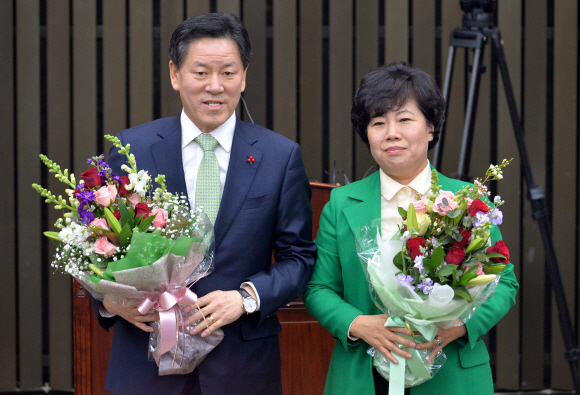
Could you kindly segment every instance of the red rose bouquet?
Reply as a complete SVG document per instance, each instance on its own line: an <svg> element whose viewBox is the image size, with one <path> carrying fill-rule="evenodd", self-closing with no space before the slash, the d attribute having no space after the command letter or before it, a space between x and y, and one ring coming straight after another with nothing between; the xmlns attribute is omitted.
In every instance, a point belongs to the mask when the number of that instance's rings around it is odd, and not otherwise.
<svg viewBox="0 0 580 395"><path fill-rule="evenodd" d="M129 174L125 176L114 175L103 155L87 160L92 167L80 175L80 182L76 183L75 177L43 155L39 156L54 176L69 187L67 200L53 195L46 189L37 184L32 185L46 200L65 212L55 225L61 231L43 233L57 244L56 256L52 264L57 270L73 275L97 300L102 300L105 294L113 296L112 301L126 305L140 304L139 311L143 314L152 309L159 311L160 321L153 325L155 329L150 338L150 354L159 367L159 375L190 373L223 338L223 332L219 328L206 338L190 335L182 323L194 312L182 313L181 306L197 303L197 296L187 287L212 272L214 244L213 226L200 208L190 209L185 196L170 193L166 190L165 176L159 175L155 180L158 186L155 190L147 171L138 170L134 156L129 153L129 144L124 148L116 137L106 136L127 158L127 163L121 167Z"/></svg>
<svg viewBox="0 0 580 395"><path fill-rule="evenodd" d="M426 200L411 203L407 210L399 207L399 212L403 219L398 231L387 241L380 236L380 218L355 230L358 253L367 278L372 298L381 309L390 315L386 325L407 327L422 334L418 342L433 341L438 329L464 324L483 303L493 295L501 274L509 260L509 251L503 241L497 241L491 246L491 230L493 226L501 224L503 216L498 207L504 203L498 195L494 199L494 205L489 202L486 181L502 179L502 169L510 163L506 159L499 166L490 166L486 173L486 178L455 192L441 190L437 172L433 169L431 188ZM390 380L392 387L396 381L408 387L420 384L433 376L446 360L442 350L432 363L426 362L432 350L412 351L418 356L407 361L403 358L399 358L400 363L394 366L380 353L371 350L377 370L387 379L393 374L405 378Z"/></svg>

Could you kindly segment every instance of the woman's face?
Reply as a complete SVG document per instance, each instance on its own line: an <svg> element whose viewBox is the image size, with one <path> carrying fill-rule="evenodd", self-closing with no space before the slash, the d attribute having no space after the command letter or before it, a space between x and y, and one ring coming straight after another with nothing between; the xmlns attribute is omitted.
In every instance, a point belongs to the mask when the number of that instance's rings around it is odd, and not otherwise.
<svg viewBox="0 0 580 395"><path fill-rule="evenodd" d="M367 127L368 137L371 154L383 171L395 180L404 185L409 184L427 165L428 144L433 138L434 125L427 123L426 119L418 107L414 99L410 99L400 107L392 110L383 115L372 118Z"/></svg>

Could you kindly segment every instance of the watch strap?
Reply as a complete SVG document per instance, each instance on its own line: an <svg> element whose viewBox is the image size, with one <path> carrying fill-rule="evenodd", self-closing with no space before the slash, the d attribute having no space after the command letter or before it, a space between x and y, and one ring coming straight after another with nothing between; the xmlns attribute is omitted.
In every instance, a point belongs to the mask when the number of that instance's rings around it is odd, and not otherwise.
<svg viewBox="0 0 580 395"><path fill-rule="evenodd" d="M251 294L244 289L242 288L241 287L238 291L242 296L243 299L250 298L251 298Z"/></svg>

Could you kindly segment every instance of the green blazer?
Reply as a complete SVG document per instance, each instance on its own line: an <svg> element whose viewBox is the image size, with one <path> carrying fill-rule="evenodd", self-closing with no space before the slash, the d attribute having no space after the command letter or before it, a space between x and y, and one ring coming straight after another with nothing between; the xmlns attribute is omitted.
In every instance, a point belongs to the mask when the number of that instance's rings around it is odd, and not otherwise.
<svg viewBox="0 0 580 395"><path fill-rule="evenodd" d="M303 298L307 309L336 339L325 387L325 394L374 394L372 358L366 353L370 345L361 340L354 342L348 340L347 333L350 325L357 315L381 314L371 299L363 270L357 254L353 230L380 216L380 178L378 171L364 179L333 190L331 196L322 213L316 243L318 247L318 257L313 274ZM469 340L459 339L447 345L444 350L447 357L446 363L433 379L411 389L411 395L444 393L448 395L483 394L493 394L493 385L487 349L481 339L508 311L514 305L518 286L513 270L513 264L508 264L493 297L480 307L466 325ZM466 183L440 175L439 179L443 189L455 192L461 189ZM491 234L493 242L502 238L499 230L495 226Z"/></svg>

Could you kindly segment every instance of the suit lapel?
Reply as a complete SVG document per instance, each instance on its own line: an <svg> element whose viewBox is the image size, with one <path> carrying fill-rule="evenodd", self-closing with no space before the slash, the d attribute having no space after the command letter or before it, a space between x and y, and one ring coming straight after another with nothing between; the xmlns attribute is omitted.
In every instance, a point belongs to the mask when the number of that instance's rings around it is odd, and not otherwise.
<svg viewBox="0 0 580 395"><path fill-rule="evenodd" d="M220 245L236 217L243 203L247 196L257 170L261 164L262 152L253 146L258 140L257 134L247 124L236 118L236 126L232 145L229 165L219 211L215 223L215 232L216 248ZM250 165L247 160L250 155L255 159L254 163Z"/></svg>
<svg viewBox="0 0 580 395"><path fill-rule="evenodd" d="M350 227L353 231L357 228L375 219L380 218L380 183L379 172L377 171L359 182L356 188L349 193L348 198L354 201L353 204L343 209L345 216Z"/></svg>
<svg viewBox="0 0 580 395"><path fill-rule="evenodd" d="M187 194L181 151L181 132L180 115L171 119L163 128L159 130L158 134L161 139L159 142L151 145L151 153L155 163L156 169L158 174L164 174L166 177L166 184L170 192Z"/></svg>

